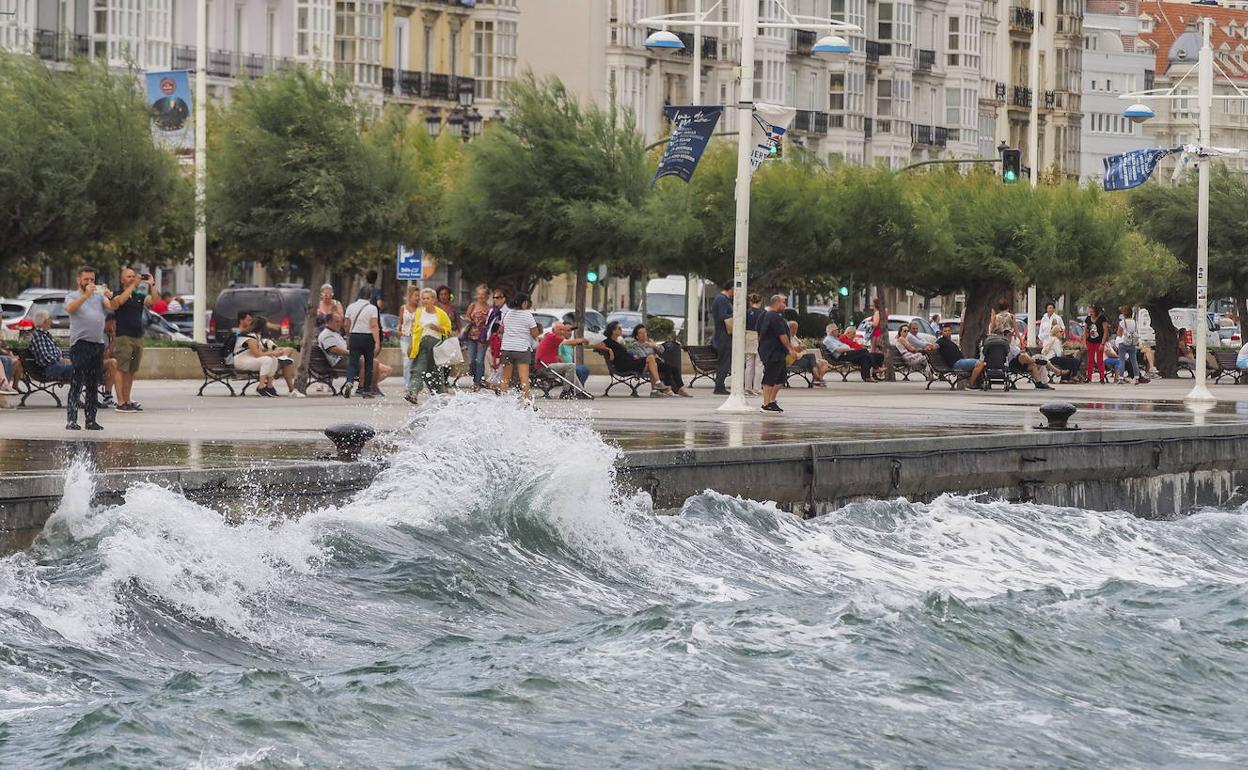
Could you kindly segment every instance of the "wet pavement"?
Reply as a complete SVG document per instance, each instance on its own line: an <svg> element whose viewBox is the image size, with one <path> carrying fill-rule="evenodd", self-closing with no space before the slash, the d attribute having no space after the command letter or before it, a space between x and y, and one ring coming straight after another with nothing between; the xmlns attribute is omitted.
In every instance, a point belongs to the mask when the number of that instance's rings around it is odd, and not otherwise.
<svg viewBox="0 0 1248 770"><path fill-rule="evenodd" d="M1033 431L1043 420L1037 409L1048 400L1068 400L1079 409L1072 422L1086 429L1099 429L1239 423L1248 425L1248 387L1225 385L1211 388L1220 401L1207 411L1193 412L1184 402L1191 379L1138 386L1093 385L1063 386L1053 393L1028 389L1006 393L950 390L938 385L928 392L920 382L877 383L832 383L820 389L793 388L780 394L785 414L720 415L715 409L723 401L706 387L694 388L695 398L600 398L591 402L539 401L538 410L554 419L589 419L605 438L624 449L694 448L822 441L843 442ZM215 468L315 459L332 449L321 431L330 424L349 420L366 422L383 433L404 427L412 413L393 384L386 399L363 401L313 395L305 399L210 396L195 397L196 383L185 381L138 382L135 389L146 405L143 414L101 413L102 433L66 434L63 411L37 401L25 409L0 411L0 473L38 473L63 469L75 453L87 452L97 468ZM591 377L590 392L601 392L606 383Z"/></svg>

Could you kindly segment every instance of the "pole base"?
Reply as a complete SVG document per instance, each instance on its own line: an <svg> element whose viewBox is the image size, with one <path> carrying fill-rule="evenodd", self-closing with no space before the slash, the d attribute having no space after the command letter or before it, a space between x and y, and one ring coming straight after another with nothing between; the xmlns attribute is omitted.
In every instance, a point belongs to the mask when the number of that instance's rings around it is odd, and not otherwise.
<svg viewBox="0 0 1248 770"><path fill-rule="evenodd" d="M1186 396L1185 401L1189 403L1213 403L1217 401L1216 397L1213 395L1204 382L1198 382Z"/></svg>
<svg viewBox="0 0 1248 770"><path fill-rule="evenodd" d="M715 410L718 412L728 414L745 414L753 412L757 410L747 402L743 394L733 393Z"/></svg>

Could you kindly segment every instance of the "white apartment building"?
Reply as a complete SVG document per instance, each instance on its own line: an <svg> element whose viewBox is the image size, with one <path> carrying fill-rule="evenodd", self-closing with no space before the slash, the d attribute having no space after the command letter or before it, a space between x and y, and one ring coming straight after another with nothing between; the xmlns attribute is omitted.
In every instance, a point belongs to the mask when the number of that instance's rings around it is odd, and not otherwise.
<svg viewBox="0 0 1248 770"><path fill-rule="evenodd" d="M1090 0L1084 26L1084 110L1080 173L1081 180L1097 180L1103 176L1103 159L1108 156L1151 145L1148 124L1136 124L1126 119L1122 113L1129 103L1119 98L1121 94L1152 88L1155 57L1139 39L1139 12L1137 0Z"/></svg>

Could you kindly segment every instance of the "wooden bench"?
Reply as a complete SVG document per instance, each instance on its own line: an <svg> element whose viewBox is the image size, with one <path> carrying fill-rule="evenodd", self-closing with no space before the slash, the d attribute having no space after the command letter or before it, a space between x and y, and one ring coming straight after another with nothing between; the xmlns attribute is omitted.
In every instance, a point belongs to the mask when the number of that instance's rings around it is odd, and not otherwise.
<svg viewBox="0 0 1248 770"><path fill-rule="evenodd" d="M931 373L926 387L927 391L937 382L943 382L949 385L951 390L958 388L959 384L969 381L970 373L964 370L956 369L948 365L938 351L925 351Z"/></svg>
<svg viewBox="0 0 1248 770"><path fill-rule="evenodd" d="M639 397L638 389L642 386L650 383L650 379L645 372L620 372L615 369L614 365L607 352L599 349L597 353L603 357L610 379L610 383L604 392L603 397L608 397L611 390L617 385L623 385L631 390L631 397Z"/></svg>
<svg viewBox="0 0 1248 770"><path fill-rule="evenodd" d="M346 364L345 359L337 364L331 364L325 352L319 345L313 346L309 363L309 372L308 383L324 384L329 387L332 395L339 395L346 384ZM333 382L337 378L345 380L341 386L335 387Z"/></svg>
<svg viewBox="0 0 1248 770"><path fill-rule="evenodd" d="M705 346L686 346L684 349L688 356L695 374L687 384L690 388L701 378L709 379L714 383L718 365L718 354L711 345Z"/></svg>
<svg viewBox="0 0 1248 770"><path fill-rule="evenodd" d="M210 385L219 383L226 386L232 398L236 395L245 395L247 388L259 382L259 373L250 371L238 371L226 362L219 345L195 343L193 347L196 353L204 379L196 395L202 396L205 388ZM230 381L243 382L241 390L236 394Z"/></svg>
<svg viewBox="0 0 1248 770"><path fill-rule="evenodd" d="M834 358L827 349L820 345L819 351L825 361L830 367L829 371L839 374L842 378L842 382L847 382L850 375L859 372L861 367L856 363L844 360Z"/></svg>
<svg viewBox="0 0 1248 770"><path fill-rule="evenodd" d="M884 366L886 372L900 373L904 381L909 381L909 377L914 373L929 380L928 363L926 356L921 363L911 364L905 360L895 347L891 347L885 357Z"/></svg>
<svg viewBox="0 0 1248 770"><path fill-rule="evenodd" d="M817 367L817 361L808 367L802 364L806 354L802 356L798 358L794 363L786 366L785 379L783 384L785 388L789 387L789 380L796 376L801 378L806 384L809 389L815 387L815 375Z"/></svg>
<svg viewBox="0 0 1248 770"><path fill-rule="evenodd" d="M57 387L68 387L70 383L70 377L57 379L47 377L40 366L36 362L33 349L29 347L14 350L22 363L23 373L22 383L26 388L19 402L19 406L25 406L27 399L38 393L44 393L52 397L57 408L63 407L62 401L56 392Z"/></svg>
<svg viewBox="0 0 1248 770"><path fill-rule="evenodd" d="M1248 381L1244 376L1244 372L1238 369L1236 365L1237 359L1237 350L1214 350L1210 352L1218 368L1210 370L1210 376L1216 385L1223 378L1230 378L1235 384L1242 384Z"/></svg>

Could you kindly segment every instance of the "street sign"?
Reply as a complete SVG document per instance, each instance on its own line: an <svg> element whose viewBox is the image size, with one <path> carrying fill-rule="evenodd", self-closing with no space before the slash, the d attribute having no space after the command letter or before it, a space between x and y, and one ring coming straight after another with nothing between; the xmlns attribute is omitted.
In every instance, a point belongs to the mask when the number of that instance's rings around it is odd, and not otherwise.
<svg viewBox="0 0 1248 770"><path fill-rule="evenodd" d="M419 249L407 249L404 244L399 243L397 249L397 280L415 281L422 280L423 260L423 252Z"/></svg>

